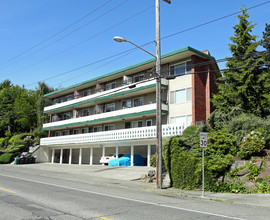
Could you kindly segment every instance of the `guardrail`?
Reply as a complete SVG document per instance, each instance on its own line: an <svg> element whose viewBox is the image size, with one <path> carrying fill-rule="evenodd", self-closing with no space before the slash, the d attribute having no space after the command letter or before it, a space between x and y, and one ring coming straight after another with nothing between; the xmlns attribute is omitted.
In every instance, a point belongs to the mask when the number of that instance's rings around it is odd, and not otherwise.
<svg viewBox="0 0 270 220"><path fill-rule="evenodd" d="M146 127L126 129L99 132L82 134L53 137L43 138L41 139L40 144L42 146L58 145L69 144L76 144L100 142L123 140L142 139L156 138L156 126L149 126L151 127ZM166 137L178 135L182 135L184 128L185 127L180 125L174 124L168 124L162 126L162 137Z"/></svg>

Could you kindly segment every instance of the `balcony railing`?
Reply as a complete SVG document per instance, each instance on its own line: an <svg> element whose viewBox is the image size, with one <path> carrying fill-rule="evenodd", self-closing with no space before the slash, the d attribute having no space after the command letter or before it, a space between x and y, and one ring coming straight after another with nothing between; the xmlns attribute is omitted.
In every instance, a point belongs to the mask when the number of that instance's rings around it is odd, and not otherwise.
<svg viewBox="0 0 270 220"><path fill-rule="evenodd" d="M126 140L151 139L156 138L156 126L152 126L150 127L146 127L126 129L99 132L83 134L62 136L58 137L54 137L42 138L40 142L41 146L65 145L72 144L95 143L96 142L98 143L112 141ZM168 137L178 135L182 135L183 131L185 127L182 125L173 124L162 125L162 137Z"/></svg>
<svg viewBox="0 0 270 220"><path fill-rule="evenodd" d="M80 103L101 97L103 97L105 98L113 93L118 94L116 93L121 92L129 91L131 90L130 86L124 85L123 85L120 87L91 94L87 96L81 97L74 99L70 99L64 102L64 101L60 103L56 103L52 105L45 107L44 110L45 113L61 108L79 104ZM139 88L142 88L146 86L154 85L155 83L155 79L144 82L143 82L133 87ZM162 79L162 83L163 85L167 85L169 83L164 79ZM121 91L118 90L122 87ZM134 85L136 84L132 84L130 85Z"/></svg>

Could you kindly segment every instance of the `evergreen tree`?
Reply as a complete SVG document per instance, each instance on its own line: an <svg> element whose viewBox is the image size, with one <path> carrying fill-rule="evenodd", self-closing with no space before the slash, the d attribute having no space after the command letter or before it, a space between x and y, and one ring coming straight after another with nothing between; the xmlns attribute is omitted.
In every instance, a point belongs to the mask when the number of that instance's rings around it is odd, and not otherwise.
<svg viewBox="0 0 270 220"><path fill-rule="evenodd" d="M240 23L234 26L234 36L230 38L233 44L229 44L229 48L232 54L232 58L228 58L226 65L228 70L223 72L223 77L220 78L218 84L219 92L214 96L212 101L216 109L211 118L217 118L217 115L226 115L227 119L231 118L229 115L232 110L238 114L245 113L250 113L261 116L263 111L262 103L264 102L265 98L263 94L264 92L264 88L261 75L260 67L259 65L262 61L260 56L258 56L257 48L260 42L256 41L257 36L251 35L251 33L255 25L248 21L249 15L246 11L246 9L242 9L242 14L238 16ZM225 122L226 118L219 120ZM222 112L226 114L219 114Z"/></svg>
<svg viewBox="0 0 270 220"><path fill-rule="evenodd" d="M262 79L264 87L264 94L263 94L265 98L263 115L264 116L270 115L270 65L270 24L267 24L266 22L265 32L263 32L263 36L261 45L262 45L265 50L264 51L262 54L262 61L264 65L263 64L262 71Z"/></svg>

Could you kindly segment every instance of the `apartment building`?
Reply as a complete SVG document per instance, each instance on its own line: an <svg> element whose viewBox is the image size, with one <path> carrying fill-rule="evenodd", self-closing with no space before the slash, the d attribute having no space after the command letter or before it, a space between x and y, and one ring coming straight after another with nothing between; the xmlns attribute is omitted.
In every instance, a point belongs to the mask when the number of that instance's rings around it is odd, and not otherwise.
<svg viewBox="0 0 270 220"><path fill-rule="evenodd" d="M43 125L43 129L48 131L48 138L41 138L41 147L37 155L37 160L55 163L80 164L98 164L101 157L112 153L121 154L130 154L132 163L134 155L138 154L147 159L147 165L150 166L150 156L156 152L156 90L155 59L151 59L104 75L44 95L52 101L50 106L45 107L44 112L50 116L50 122ZM213 108L210 102L211 95L217 91L215 82L220 73L214 58L206 51L199 51L190 47L186 47L161 56L161 69L162 135L164 139L174 135L180 135L187 126L205 123Z"/></svg>

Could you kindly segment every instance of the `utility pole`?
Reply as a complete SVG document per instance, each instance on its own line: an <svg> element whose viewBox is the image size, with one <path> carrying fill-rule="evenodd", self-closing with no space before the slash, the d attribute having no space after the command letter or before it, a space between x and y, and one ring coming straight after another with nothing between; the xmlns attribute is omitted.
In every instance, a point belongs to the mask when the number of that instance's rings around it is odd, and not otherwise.
<svg viewBox="0 0 270 220"><path fill-rule="evenodd" d="M161 189L162 187L162 113L161 92L161 58L160 37L160 0L156 0L155 2L156 18L156 76L156 127L156 131L157 143L156 150L157 154L156 167L156 187ZM162 0L170 4L172 0Z"/></svg>

